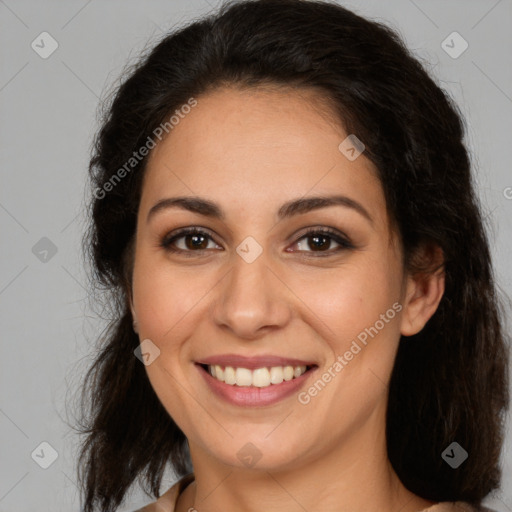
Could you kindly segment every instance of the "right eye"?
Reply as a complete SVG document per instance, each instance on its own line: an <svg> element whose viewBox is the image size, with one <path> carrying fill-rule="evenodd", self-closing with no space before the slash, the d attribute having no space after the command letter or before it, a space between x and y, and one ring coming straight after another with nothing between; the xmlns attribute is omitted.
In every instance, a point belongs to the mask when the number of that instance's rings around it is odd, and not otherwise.
<svg viewBox="0 0 512 512"><path fill-rule="evenodd" d="M165 250L176 253L181 253L200 252L208 249L208 240L214 241L210 234L195 227L181 229L164 237L160 244ZM184 239L184 246L180 247L176 247L176 242L181 239Z"/></svg>

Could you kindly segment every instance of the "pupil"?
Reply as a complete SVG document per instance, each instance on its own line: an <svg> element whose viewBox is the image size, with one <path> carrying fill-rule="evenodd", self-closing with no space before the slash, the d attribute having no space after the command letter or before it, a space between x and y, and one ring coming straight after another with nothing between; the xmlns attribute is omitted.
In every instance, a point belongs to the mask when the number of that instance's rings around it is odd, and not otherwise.
<svg viewBox="0 0 512 512"><path fill-rule="evenodd" d="M322 235L320 236L315 236L311 237L315 245L314 246L310 246L310 248L325 248L322 246L327 245L328 245L328 241L326 245L327 237ZM323 243L321 242L319 242L319 240L323 241Z"/></svg>
<svg viewBox="0 0 512 512"><path fill-rule="evenodd" d="M188 248L198 248L203 249L202 245L204 245L204 241L205 237L201 235L196 234L194 235L188 235L187 239L188 241L193 240L189 243L187 243ZM200 243L202 242L197 243L199 239L203 239L203 244Z"/></svg>

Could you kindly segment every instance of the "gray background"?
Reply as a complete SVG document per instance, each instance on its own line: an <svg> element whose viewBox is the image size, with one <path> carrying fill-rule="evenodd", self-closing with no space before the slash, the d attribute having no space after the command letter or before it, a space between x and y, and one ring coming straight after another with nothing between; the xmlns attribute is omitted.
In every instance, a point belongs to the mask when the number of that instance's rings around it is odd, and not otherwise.
<svg viewBox="0 0 512 512"><path fill-rule="evenodd" d="M1 330L0 413L0 512L79 511L74 462L77 439L64 420L72 421L66 411L66 403L76 394L96 336L104 325L88 307L86 275L80 255L80 238L85 227L84 192L90 145L97 126L96 114L99 100L116 81L126 64L135 60L139 51L163 32L200 16L218 5L214 0L91 1L30 1L0 0L0 151L2 182L0 193L1 258L0 291ZM512 296L512 273L509 265L512 241L512 174L510 170L512 110L512 0L396 0L390 1L366 0L342 3L360 14L384 21L399 31L410 47L458 102L468 124L467 142L477 173L476 180L489 227L497 278L504 292ZM485 501L500 512L512 511L512 441L510 416L503 458L504 476L502 490ZM45 30L59 43L56 51L44 60L30 45ZM440 44L455 30L470 44L457 59L447 54ZM152 500L141 493L134 492L122 510L132 509ZM59 456L46 470L38 464L51 462L51 449L40 443L49 443ZM453 52L461 49L461 40L448 40ZM163 491L175 480L169 473ZM45 38L45 52L51 47Z"/></svg>

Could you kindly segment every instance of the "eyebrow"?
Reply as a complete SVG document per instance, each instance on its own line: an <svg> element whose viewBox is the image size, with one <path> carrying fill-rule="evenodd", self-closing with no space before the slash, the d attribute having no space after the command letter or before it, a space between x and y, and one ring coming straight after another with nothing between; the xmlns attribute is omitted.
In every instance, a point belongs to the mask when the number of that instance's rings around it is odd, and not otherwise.
<svg viewBox="0 0 512 512"><path fill-rule="evenodd" d="M319 209L334 206L341 206L353 209L367 219L373 227L373 219L365 208L358 202L351 198L341 195L335 195L333 196L313 196L296 199L283 204L278 210L277 215L280 220ZM147 217L147 223L157 213L170 208L179 208L208 217L220 220L225 220L225 214L219 205L213 202L197 196L183 196L179 197L167 198L158 201L149 211Z"/></svg>

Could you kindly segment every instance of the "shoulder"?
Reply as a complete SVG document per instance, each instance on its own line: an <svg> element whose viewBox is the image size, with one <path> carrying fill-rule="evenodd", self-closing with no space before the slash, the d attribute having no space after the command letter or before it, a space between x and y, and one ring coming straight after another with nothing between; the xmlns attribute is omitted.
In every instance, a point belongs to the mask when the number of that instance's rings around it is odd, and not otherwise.
<svg viewBox="0 0 512 512"><path fill-rule="evenodd" d="M195 478L193 473L189 473L181 478L156 501L132 512L161 512L165 510L165 512L174 512L178 497L183 491Z"/></svg>
<svg viewBox="0 0 512 512"><path fill-rule="evenodd" d="M468 511L471 512L498 512L493 509L488 508L482 505L478 506L476 505L472 505L467 503L463 503L466 505Z"/></svg>
<svg viewBox="0 0 512 512"><path fill-rule="evenodd" d="M148 504L143 507L133 511L134 512L161 512L164 510L167 512L174 512L176 501L176 499L173 500L171 494L174 494L174 485L165 493L158 499L154 502Z"/></svg>
<svg viewBox="0 0 512 512"><path fill-rule="evenodd" d="M473 505L467 502L458 501L456 502L441 502L426 509L421 512L498 512L494 510L483 506Z"/></svg>

